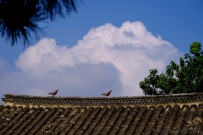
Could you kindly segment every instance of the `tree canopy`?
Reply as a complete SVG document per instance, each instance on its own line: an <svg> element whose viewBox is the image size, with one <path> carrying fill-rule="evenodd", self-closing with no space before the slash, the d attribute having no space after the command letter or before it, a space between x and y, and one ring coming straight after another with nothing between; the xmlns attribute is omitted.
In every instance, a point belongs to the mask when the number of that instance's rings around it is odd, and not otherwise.
<svg viewBox="0 0 203 135"><path fill-rule="evenodd" d="M57 17L63 17L63 19L66 15L70 15L71 12L77 12L77 5L79 0L0 0L0 35L8 41L11 41L11 45L14 45L18 40L22 39L24 43L25 44L29 43L30 39L33 35L36 38L38 38L38 33L43 31L41 30L43 29L38 26L39 21L40 22L46 21L48 20L52 21Z"/></svg>
<svg viewBox="0 0 203 135"><path fill-rule="evenodd" d="M203 51L201 48L201 43L199 42L193 42L190 46L190 54L185 54L183 58L181 57L179 60L179 64L177 64L173 61L171 61L169 65L166 68L166 72L159 75L157 74L159 70L155 69L151 69L149 74L144 80L139 83L139 85L145 95L149 95L170 94L184 93L197 92L203 92Z"/></svg>

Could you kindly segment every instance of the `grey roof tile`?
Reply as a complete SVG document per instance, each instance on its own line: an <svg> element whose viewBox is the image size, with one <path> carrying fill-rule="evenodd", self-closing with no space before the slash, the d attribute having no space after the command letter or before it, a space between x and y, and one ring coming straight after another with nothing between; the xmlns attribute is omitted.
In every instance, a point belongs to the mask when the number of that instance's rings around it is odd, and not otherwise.
<svg viewBox="0 0 203 135"><path fill-rule="evenodd" d="M71 135L136 135L141 134L145 135L147 134L158 135L171 134L175 135L184 134L203 134L203 128L202 124L203 118L203 93L188 94L166 95L152 96L130 97L116 97L110 98L90 97L86 98L82 97L49 97L33 96L25 95L27 96L7 94L3 100L4 105L0 105L0 134L11 135L16 134L23 135L27 134L32 135L36 134Z"/></svg>

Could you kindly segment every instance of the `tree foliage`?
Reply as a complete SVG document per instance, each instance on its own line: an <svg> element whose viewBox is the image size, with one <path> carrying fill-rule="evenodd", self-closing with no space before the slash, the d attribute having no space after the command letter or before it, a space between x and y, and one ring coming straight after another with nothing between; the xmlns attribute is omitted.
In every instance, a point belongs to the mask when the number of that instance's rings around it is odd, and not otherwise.
<svg viewBox="0 0 203 135"><path fill-rule="evenodd" d="M67 15L68 15L73 11L77 12L77 4L78 0L0 0L0 33L2 37L9 41L10 41L13 46L19 39L23 39L24 43L24 44L29 43L30 38L32 38L32 36L38 37L38 32L42 32L42 30L38 25L39 22L42 22L48 20L52 21L57 17L63 17L63 18Z"/></svg>
<svg viewBox="0 0 203 135"><path fill-rule="evenodd" d="M177 64L173 61L171 61L169 65L166 68L166 72L165 74L163 73L159 75L156 73L158 73L157 69L151 69L149 74L144 80L139 83L139 85L145 95L152 95L167 94L171 94L195 92L203 92L203 51L201 48L201 43L197 42L193 42L190 46L190 54L185 54L183 58L181 57L179 60L179 64Z"/></svg>

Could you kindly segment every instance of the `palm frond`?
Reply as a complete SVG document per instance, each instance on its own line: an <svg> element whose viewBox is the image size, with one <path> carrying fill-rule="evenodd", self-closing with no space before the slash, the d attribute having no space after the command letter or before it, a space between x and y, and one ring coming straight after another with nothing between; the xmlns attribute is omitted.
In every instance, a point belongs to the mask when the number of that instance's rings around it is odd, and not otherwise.
<svg viewBox="0 0 203 135"><path fill-rule="evenodd" d="M38 25L39 21L40 22L51 19L49 20L53 21L55 17L65 17L66 14L70 14L73 11L77 12L76 11L76 1L78 0L0 0L0 33L2 37L6 39L6 41L11 41L11 45L13 46L17 41L21 39L23 40L24 44L28 44L33 35L36 38L38 38L38 33L43 33L42 29Z"/></svg>

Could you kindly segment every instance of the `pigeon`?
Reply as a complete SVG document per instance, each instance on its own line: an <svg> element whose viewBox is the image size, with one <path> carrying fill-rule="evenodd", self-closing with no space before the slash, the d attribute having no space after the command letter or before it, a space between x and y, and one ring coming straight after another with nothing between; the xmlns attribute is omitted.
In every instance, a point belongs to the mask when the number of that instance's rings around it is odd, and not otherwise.
<svg viewBox="0 0 203 135"><path fill-rule="evenodd" d="M58 91L58 88L57 90L49 93L48 94L52 95L56 95Z"/></svg>
<svg viewBox="0 0 203 135"><path fill-rule="evenodd" d="M111 94L112 90L108 91L110 92L106 92L101 95L103 95L107 97Z"/></svg>

